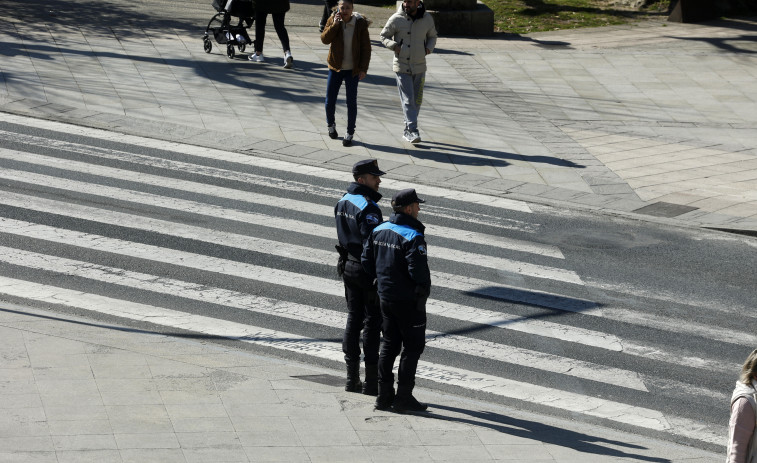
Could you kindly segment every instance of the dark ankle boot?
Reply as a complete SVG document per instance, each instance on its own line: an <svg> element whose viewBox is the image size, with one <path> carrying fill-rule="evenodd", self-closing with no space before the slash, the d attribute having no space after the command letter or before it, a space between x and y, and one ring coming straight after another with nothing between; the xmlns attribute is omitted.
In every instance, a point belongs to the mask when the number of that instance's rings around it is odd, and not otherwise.
<svg viewBox="0 0 757 463"><path fill-rule="evenodd" d="M362 392L362 384L360 380L360 366L359 362L350 362L346 364L347 368L347 378L345 386L345 391L350 392Z"/></svg>
<svg viewBox="0 0 757 463"><path fill-rule="evenodd" d="M378 383L378 394L375 405L375 410L387 410L391 409L393 403L395 398L393 384L389 383Z"/></svg>
<svg viewBox="0 0 757 463"><path fill-rule="evenodd" d="M373 396L378 396L378 364L365 364L365 379L363 383L362 392L363 394Z"/></svg>
<svg viewBox="0 0 757 463"><path fill-rule="evenodd" d="M398 387L397 394L393 404L394 411L399 413L416 412L422 412L426 411L428 407L427 404L420 402L412 396L412 388L402 387Z"/></svg>

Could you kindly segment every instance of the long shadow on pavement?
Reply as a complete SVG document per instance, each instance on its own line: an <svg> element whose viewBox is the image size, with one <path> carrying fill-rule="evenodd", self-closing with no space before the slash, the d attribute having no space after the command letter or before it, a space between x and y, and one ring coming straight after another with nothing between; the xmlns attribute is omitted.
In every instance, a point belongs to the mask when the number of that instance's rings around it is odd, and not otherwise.
<svg viewBox="0 0 757 463"><path fill-rule="evenodd" d="M698 41L708 43L722 50L733 53L752 54L757 53L757 35L741 35L727 38L699 37L682 37L668 36L668 38L690 41ZM747 44L751 47L746 47Z"/></svg>
<svg viewBox="0 0 757 463"><path fill-rule="evenodd" d="M470 416L471 418L443 416L433 414L421 415L432 419L461 423L486 428L509 435L537 441L557 446L570 448L583 453L588 453L616 458L631 458L635 461L642 461L664 463L671 463L669 459L648 456L633 453L600 445L605 444L628 448L634 450L647 450L642 446L603 438L552 426L537 422L515 418L491 412L477 411L436 404L429 404L432 408Z"/></svg>
<svg viewBox="0 0 757 463"><path fill-rule="evenodd" d="M429 160L436 160L435 155L440 154L446 155L454 158L455 164L462 164L475 166L486 165L491 165L495 167L503 167L511 164L506 159L554 165L557 166L582 169L585 166L560 158L540 155L532 156L472 147L447 143L424 141L415 145L416 150L412 154L416 157ZM450 150L453 152L437 151L439 152L430 151L434 148L445 150ZM429 150L425 154L421 150ZM478 157L485 156L486 158Z"/></svg>

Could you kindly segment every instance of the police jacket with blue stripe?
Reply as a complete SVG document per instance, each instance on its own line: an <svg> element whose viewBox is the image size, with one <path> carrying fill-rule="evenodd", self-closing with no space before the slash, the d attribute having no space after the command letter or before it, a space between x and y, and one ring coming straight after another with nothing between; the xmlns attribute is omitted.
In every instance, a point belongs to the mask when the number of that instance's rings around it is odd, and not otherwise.
<svg viewBox="0 0 757 463"><path fill-rule="evenodd" d="M366 186L353 181L348 187L347 192L335 206L335 218L339 244L344 247L352 258L359 262L363 247L363 242L368 239L373 229L383 221L382 213L377 203L383 195Z"/></svg>
<svg viewBox="0 0 757 463"><path fill-rule="evenodd" d="M373 231L370 239L366 241L362 257L362 263L366 273L377 278L379 296L381 300L392 302L403 302L412 301L428 296L431 284L430 272L428 266L426 244L424 236L425 227L421 222L409 215L401 213L391 215L389 220L376 227Z"/></svg>

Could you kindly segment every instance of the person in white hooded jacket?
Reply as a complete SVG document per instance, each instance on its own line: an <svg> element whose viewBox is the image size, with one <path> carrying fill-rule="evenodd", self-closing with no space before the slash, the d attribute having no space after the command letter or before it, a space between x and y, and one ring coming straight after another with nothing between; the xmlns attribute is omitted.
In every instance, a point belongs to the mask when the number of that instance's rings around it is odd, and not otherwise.
<svg viewBox="0 0 757 463"><path fill-rule="evenodd" d="M403 138L407 141L413 143L421 142L417 124L418 115L422 101L426 69L426 56L434 50L437 38L437 34L433 18L429 14L420 0L403 0L401 9L390 17L380 34L382 42L386 48L394 51L393 70L395 72L404 116L405 127Z"/></svg>
<svg viewBox="0 0 757 463"><path fill-rule="evenodd" d="M731 415L729 425L729 437L726 463L757 463L757 348L751 352L743 366L741 374L732 395L731 404Z"/></svg>

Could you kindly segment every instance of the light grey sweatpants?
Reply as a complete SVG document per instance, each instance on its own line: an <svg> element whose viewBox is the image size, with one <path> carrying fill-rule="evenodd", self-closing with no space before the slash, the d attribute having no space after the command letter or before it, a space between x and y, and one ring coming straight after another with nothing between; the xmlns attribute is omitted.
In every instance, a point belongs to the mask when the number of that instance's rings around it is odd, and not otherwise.
<svg viewBox="0 0 757 463"><path fill-rule="evenodd" d="M409 74L397 73L396 77L404 118L406 131L417 132L417 120L423 97L423 89L425 81L425 72L413 75Z"/></svg>

